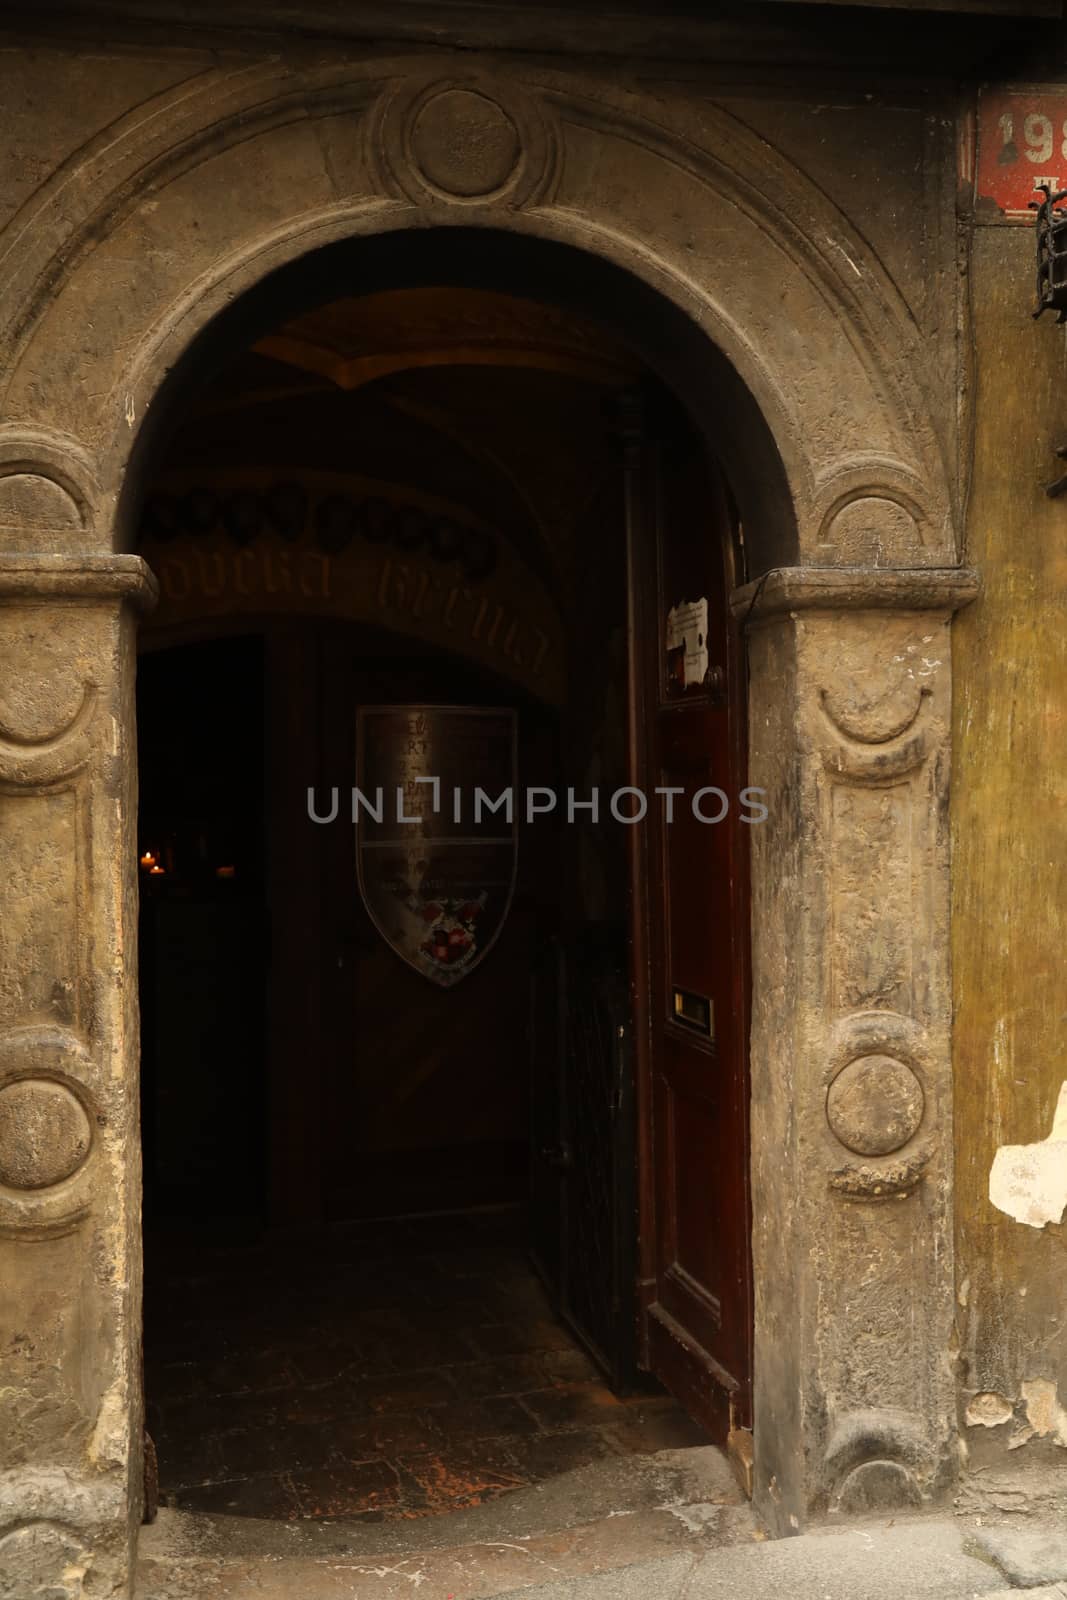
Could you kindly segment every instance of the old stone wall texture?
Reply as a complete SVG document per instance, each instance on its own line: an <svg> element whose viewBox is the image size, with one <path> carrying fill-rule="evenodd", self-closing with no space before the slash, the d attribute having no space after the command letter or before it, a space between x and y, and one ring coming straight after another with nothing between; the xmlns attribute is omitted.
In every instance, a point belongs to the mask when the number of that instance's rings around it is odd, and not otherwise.
<svg viewBox="0 0 1067 1600"><path fill-rule="evenodd" d="M798 1526L811 1509L838 1513L918 1504L943 1492L955 1475L951 1292L942 1266L952 1234L948 970L936 953L948 944L947 741L951 611L973 592L966 575L832 574L794 569L738 595L738 609L752 603L750 776L777 799L775 820L754 837L752 1083L756 1326L765 1331L755 1411L755 1477L780 1532ZM803 1482L782 1471L788 1440L818 1458Z"/></svg>
<svg viewBox="0 0 1067 1600"><path fill-rule="evenodd" d="M0 1236L3 1381L0 1385L0 1596L80 1595L84 1576L94 1567L108 1586L125 1572L139 1511L140 1343L139 1147L136 1130L136 896L125 864L136 846L133 705L134 624L129 602L149 598L153 586L138 558L0 555L0 833L3 867L3 913L0 917Z"/></svg>

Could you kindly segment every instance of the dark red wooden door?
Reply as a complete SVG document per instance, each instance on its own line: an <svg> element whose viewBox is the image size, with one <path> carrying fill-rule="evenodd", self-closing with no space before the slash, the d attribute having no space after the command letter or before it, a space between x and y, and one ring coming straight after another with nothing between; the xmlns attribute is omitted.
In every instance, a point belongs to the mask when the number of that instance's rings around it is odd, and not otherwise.
<svg viewBox="0 0 1067 1600"><path fill-rule="evenodd" d="M641 1121L642 1347L646 1364L718 1439L733 1425L750 1425L751 1293L747 1105L747 840L756 808L743 802L744 690L741 645L727 605L736 545L727 495L701 443L676 418L657 443L633 433L629 450L632 641L632 762L645 788L674 792L650 798L647 829L634 857L635 1000Z"/></svg>

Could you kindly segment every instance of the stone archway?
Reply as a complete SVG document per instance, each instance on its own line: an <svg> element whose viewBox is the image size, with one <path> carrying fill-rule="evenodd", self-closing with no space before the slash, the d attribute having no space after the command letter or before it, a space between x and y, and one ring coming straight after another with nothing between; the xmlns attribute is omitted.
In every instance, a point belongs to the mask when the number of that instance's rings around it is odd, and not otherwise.
<svg viewBox="0 0 1067 1600"><path fill-rule="evenodd" d="M944 1489L953 1473L948 885L949 621L975 584L955 563L949 436L932 425L918 332L891 281L847 219L787 161L722 109L679 96L665 106L565 70L479 66L445 55L301 67L268 62L210 69L149 99L69 159L27 202L0 237L8 316L0 328L6 424L0 434L0 814L8 869L0 928L0 1245L21 1365L0 1429L13 1448L1 1480L0 1553L5 1564L67 1593L124 1592L139 1513L140 1438L137 1027L131 946L135 897L132 645L135 606L151 599L151 574L123 548L136 446L171 370L219 315L277 269L337 240L432 227L488 228L565 244L623 270L671 303L725 356L764 417L784 469L796 532L789 566L760 562L734 602L750 628L750 781L771 791L772 820L755 841L752 1155L756 1292L755 1485L761 1511L785 1534L824 1510L916 1502ZM754 526L750 552L775 550L773 532Z"/></svg>

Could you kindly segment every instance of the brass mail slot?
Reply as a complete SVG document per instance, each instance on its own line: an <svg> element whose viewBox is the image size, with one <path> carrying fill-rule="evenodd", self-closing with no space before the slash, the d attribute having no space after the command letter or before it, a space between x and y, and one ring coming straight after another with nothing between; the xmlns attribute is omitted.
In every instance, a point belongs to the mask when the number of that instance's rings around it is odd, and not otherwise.
<svg viewBox="0 0 1067 1600"><path fill-rule="evenodd" d="M709 1038L714 1037L714 1016L713 1003L710 998L675 987L673 991L673 1010L674 1020L686 1027Z"/></svg>

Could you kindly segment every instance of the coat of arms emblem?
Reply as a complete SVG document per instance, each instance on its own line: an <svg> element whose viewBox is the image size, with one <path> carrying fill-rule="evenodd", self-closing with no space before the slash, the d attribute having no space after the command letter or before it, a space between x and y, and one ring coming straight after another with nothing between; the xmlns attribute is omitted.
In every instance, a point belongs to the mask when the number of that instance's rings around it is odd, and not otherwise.
<svg viewBox="0 0 1067 1600"><path fill-rule="evenodd" d="M357 866L360 891L376 929L397 954L436 985L451 987L483 961L499 935L511 904L517 866L516 713L500 708L395 705L362 708L357 715Z"/></svg>

